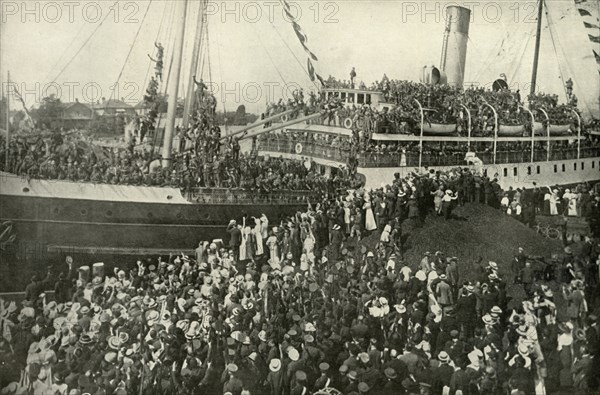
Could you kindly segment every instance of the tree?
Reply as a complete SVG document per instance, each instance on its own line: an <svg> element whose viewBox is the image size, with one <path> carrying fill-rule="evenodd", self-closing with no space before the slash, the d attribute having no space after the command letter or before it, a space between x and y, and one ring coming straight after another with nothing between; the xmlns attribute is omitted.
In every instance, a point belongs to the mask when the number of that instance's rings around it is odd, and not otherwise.
<svg viewBox="0 0 600 395"><path fill-rule="evenodd" d="M62 126L63 106L61 100L54 95L52 95L42 99L42 103L35 113L37 121L39 125L47 127L51 129L56 129Z"/></svg>

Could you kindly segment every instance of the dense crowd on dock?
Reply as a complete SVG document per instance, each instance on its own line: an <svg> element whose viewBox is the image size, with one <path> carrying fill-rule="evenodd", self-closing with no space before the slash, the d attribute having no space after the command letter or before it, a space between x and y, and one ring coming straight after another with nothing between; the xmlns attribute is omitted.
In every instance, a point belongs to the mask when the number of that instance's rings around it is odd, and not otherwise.
<svg viewBox="0 0 600 395"><path fill-rule="evenodd" d="M68 258L64 267L56 267L44 278L34 277L26 288L25 302L0 304L2 325L0 386L3 394L148 394L301 395L322 393L385 395L408 394L542 394L562 390L593 394L599 388L600 336L598 321L600 244L590 237L575 249L572 245L548 257L532 257L516 245L512 262L466 262L440 252L426 252L418 263L403 259L402 223L419 227L426 215L440 214L451 219L453 205L480 201L499 206L504 196L492 179L481 188L470 188L472 175L457 168L453 172L412 174L404 179L398 175L386 187L375 190L358 189L340 192L280 222L263 216L232 218L221 239L201 241L193 257L178 253L155 260L125 262L117 268L87 267ZM507 191L512 200L537 204L535 191ZM600 197L594 196L588 208L600 215ZM375 246L359 241L368 235L378 238ZM43 292L54 284L54 299Z"/></svg>

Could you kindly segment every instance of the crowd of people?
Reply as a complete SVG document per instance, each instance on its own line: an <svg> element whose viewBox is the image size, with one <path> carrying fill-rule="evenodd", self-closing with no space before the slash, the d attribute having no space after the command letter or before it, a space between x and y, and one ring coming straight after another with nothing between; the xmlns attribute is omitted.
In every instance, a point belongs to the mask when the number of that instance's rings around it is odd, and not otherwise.
<svg viewBox="0 0 600 395"><path fill-rule="evenodd" d="M468 116L464 108L468 108L471 115L472 136L493 136L496 124L495 115L497 115L499 124L506 126L525 126L524 132L530 135L532 131L531 116L524 108L524 102L519 91L511 92L505 80L501 79L504 83L491 89L472 86L464 89L444 84L438 85L431 85L401 80L390 80L385 73L381 81L375 81L371 86L367 86L362 82L355 86L352 81L338 80L331 76L325 82L327 88L349 89L353 88L381 92L385 102L396 104L392 110L383 112L372 109L366 110L360 107L353 107L345 111L340 111L337 118L343 120L347 117L364 120L362 113L368 112L370 118L378 119L379 125L386 124L383 133L400 133L413 134L419 129L421 114L415 100L419 101L424 108L425 124L435 124L456 125L456 132L462 135L466 134ZM558 96L539 92L526 98L535 117L541 124L570 125L575 123L573 110L577 111L578 99L573 93L573 83L570 79L565 85L567 93L567 104L558 104Z"/></svg>
<svg viewBox="0 0 600 395"><path fill-rule="evenodd" d="M202 147L197 154L191 150L174 156L170 168L165 168L147 151L119 149L115 150L106 150L96 146L85 137L79 134L63 136L56 132L52 138L45 141L40 137L30 140L25 137L17 137L11 140L8 151L8 167L5 167L4 155L7 151L2 146L1 170L33 179L52 180L66 180L80 182L153 186L166 186L180 188L187 191L200 187L205 188L242 188L250 191L321 190L355 187L357 180L356 174L348 171L341 177L330 179L317 172L314 166L310 169L304 165L304 161L296 160L285 161L279 158L270 158L258 157L249 153L240 154L239 147L225 146L224 152L209 158Z"/></svg>
<svg viewBox="0 0 600 395"><path fill-rule="evenodd" d="M341 394L347 395L448 394L454 395L541 394L568 389L591 394L599 389L600 334L598 325L599 243L590 237L576 249L572 245L551 257L532 257L519 247L512 262L472 262L428 251L418 263L404 260L403 223L419 225L425 216L439 214L451 219L453 205L484 203L501 206L502 191L494 180L458 168L450 172L429 172L394 178L387 186L375 190L355 189L328 194L318 203L275 224L267 216L233 218L220 239L201 241L193 257L179 253L157 259L143 259L108 269L97 263L91 268L69 258L64 266L55 266L44 278L34 277L27 286L23 303L1 301L0 384L3 394L173 394L274 395ZM511 198L537 205L535 192L516 190ZM600 196L594 196L589 209L600 215ZM377 244L360 243L363 237L376 234ZM53 298L45 291L54 285Z"/></svg>

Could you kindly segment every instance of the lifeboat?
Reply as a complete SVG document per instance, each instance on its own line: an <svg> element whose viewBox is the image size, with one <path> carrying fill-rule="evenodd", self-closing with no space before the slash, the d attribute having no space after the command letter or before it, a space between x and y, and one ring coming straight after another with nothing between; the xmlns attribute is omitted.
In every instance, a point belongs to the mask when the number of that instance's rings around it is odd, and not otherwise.
<svg viewBox="0 0 600 395"><path fill-rule="evenodd" d="M559 125L550 124L550 135L553 136L560 136L567 135L571 134L571 124Z"/></svg>
<svg viewBox="0 0 600 395"><path fill-rule="evenodd" d="M452 135L456 133L457 129L457 123L451 124L438 124L432 123L430 124L428 123L423 125L423 135Z"/></svg>
<svg viewBox="0 0 600 395"><path fill-rule="evenodd" d="M500 125L498 129L498 136L503 137L513 137L522 136L525 132L525 126L523 125Z"/></svg>

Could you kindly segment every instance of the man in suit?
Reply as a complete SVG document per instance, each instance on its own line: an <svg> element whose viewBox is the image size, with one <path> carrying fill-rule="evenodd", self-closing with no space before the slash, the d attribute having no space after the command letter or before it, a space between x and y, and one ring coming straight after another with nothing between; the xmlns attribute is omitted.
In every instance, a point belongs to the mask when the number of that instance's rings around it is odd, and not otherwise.
<svg viewBox="0 0 600 395"><path fill-rule="evenodd" d="M444 309L453 303L453 298L451 286L449 284L447 278L445 274L441 274L439 277L439 282L436 287L437 300L441 308Z"/></svg>
<svg viewBox="0 0 600 395"><path fill-rule="evenodd" d="M229 245L231 250L233 250L234 255L236 263L239 259L239 248L241 244L242 235L240 229L237 225L236 220L231 220L227 228L227 232L230 234L230 238Z"/></svg>

